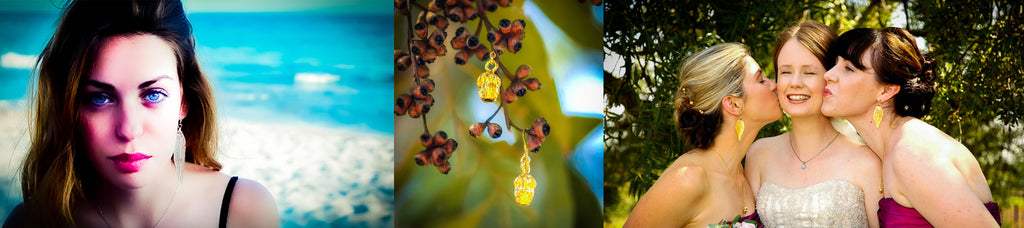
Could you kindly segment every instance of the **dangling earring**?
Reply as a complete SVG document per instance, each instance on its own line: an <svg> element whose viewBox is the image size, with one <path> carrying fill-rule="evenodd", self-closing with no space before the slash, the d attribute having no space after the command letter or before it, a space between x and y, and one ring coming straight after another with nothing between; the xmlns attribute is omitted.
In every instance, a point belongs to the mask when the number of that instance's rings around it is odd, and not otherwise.
<svg viewBox="0 0 1024 228"><path fill-rule="evenodd" d="M501 80L499 76L495 73L498 69L498 65L494 59L497 57L495 52L491 52L490 57L485 66L487 71L479 75L476 82L478 86L478 94L482 101L488 103L496 101L496 100L500 94Z"/></svg>
<svg viewBox="0 0 1024 228"><path fill-rule="evenodd" d="M536 182L530 173L530 159L528 155L529 150L527 147L528 140L524 131L523 138L524 152L520 159L520 165L522 173L514 179L514 195L516 203L521 206L529 206L533 199L536 186Z"/></svg>
<svg viewBox="0 0 1024 228"><path fill-rule="evenodd" d="M735 130L737 134L738 140L740 140L742 139L742 135L744 128L744 121L742 120L742 116L739 116L739 118L736 123L735 126Z"/></svg>
<svg viewBox="0 0 1024 228"><path fill-rule="evenodd" d="M185 155L186 145L185 138L182 131L182 124L180 119L179 121L177 131L176 147L174 152L172 161L175 167L175 170L180 184L183 179L183 172L185 164Z"/></svg>
<svg viewBox="0 0 1024 228"><path fill-rule="evenodd" d="M880 105L880 102L878 102L875 109L873 113L873 118L875 122L877 129L880 125L880 122L882 118L883 114L883 111Z"/></svg>

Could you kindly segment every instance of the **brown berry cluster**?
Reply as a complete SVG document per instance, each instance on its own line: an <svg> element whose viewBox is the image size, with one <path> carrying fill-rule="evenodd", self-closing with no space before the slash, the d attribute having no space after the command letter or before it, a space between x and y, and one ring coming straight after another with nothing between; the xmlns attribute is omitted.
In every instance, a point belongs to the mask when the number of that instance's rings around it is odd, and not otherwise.
<svg viewBox="0 0 1024 228"><path fill-rule="evenodd" d="M516 53L522 49L522 41L525 36L524 27L525 29L525 20L519 19L512 21L507 19L503 19L499 21L497 29L492 29L488 31L487 40L492 43L493 50L499 54L501 54L507 50L512 52L510 53Z"/></svg>
<svg viewBox="0 0 1024 228"><path fill-rule="evenodd" d="M448 161L451 157L452 153L457 149L458 145L457 141L448 138L447 134L443 131L439 131L433 135L426 132L421 135L419 139L422 145L426 147L426 149L420 151L415 155L414 159L417 165L424 166L429 164L437 167L442 174L447 174L451 169L451 165Z"/></svg>
<svg viewBox="0 0 1024 228"><path fill-rule="evenodd" d="M512 1L510 0L480 0L483 5L483 6L487 11L492 12L496 11L497 7L499 6L504 7L508 7L509 5Z"/></svg>
<svg viewBox="0 0 1024 228"><path fill-rule="evenodd" d="M429 69L426 64L432 63L440 56L444 56L447 51L444 41L448 35L445 29L448 25L447 20L442 16L440 16L430 11L423 11L417 19L417 23L413 25L413 31L415 39L410 40L409 49L412 55L403 51L395 50L395 60L396 70L403 71L410 68L410 64L415 63L416 70L415 75L421 78L429 77ZM429 27L434 27L433 31L429 31Z"/></svg>
<svg viewBox="0 0 1024 228"><path fill-rule="evenodd" d="M520 65L512 79L511 83L503 94L503 100L507 103L511 103L515 101L517 97L521 97L527 94L527 90L531 91L535 91L541 89L541 84L537 78L526 78L530 75L531 67L528 65Z"/></svg>
<svg viewBox="0 0 1024 228"><path fill-rule="evenodd" d="M540 118L535 120L530 129L525 130L528 136L527 143L527 148L532 152L538 152L542 144L550 132L550 127L544 118Z"/></svg>
<svg viewBox="0 0 1024 228"><path fill-rule="evenodd" d="M528 137L526 146L530 152L538 152L542 144L550 132L550 125L546 122L545 118L540 118L535 120L529 129L524 130ZM494 123L476 123L469 126L469 134L474 137L476 137L481 134L486 130L489 136L493 138L497 138L501 136L502 132L501 127Z"/></svg>
<svg viewBox="0 0 1024 228"><path fill-rule="evenodd" d="M475 6L472 4L473 0L432 0L429 4L429 11L444 12L452 22L463 22L476 19L478 17Z"/></svg>
<svg viewBox="0 0 1024 228"><path fill-rule="evenodd" d="M395 0L394 3L394 7L403 15L408 15L409 13L409 8L407 2L409 0Z"/></svg>
<svg viewBox="0 0 1024 228"><path fill-rule="evenodd" d="M410 117L417 118L429 111L434 102L434 98L429 93L433 91L435 86L433 79L427 79L420 81L420 84L411 89L410 94L402 94L395 100L395 114L400 116L408 113Z"/></svg>
<svg viewBox="0 0 1024 228"><path fill-rule="evenodd" d="M469 126L469 133L472 137L476 137L482 133L486 128L488 135L492 138L497 138L501 136L502 132L502 128L498 124L492 123L477 123Z"/></svg>
<svg viewBox="0 0 1024 228"><path fill-rule="evenodd" d="M481 45L479 38L469 34L468 30L464 27L459 27L456 31L450 43L453 49L459 50L455 55L455 63L459 65L464 65L471 56L475 55L482 61L488 59L488 50L486 46Z"/></svg>

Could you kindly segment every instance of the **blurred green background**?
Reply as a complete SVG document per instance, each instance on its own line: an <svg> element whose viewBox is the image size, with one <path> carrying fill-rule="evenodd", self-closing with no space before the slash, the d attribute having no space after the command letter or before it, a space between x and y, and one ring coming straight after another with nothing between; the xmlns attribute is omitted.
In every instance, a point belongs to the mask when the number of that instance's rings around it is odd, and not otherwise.
<svg viewBox="0 0 1024 228"><path fill-rule="evenodd" d="M512 5L486 14L495 27L500 19L525 19L526 25L522 51L514 54L507 52L499 58L507 70L515 71L521 63L532 66L532 77L538 78L543 86L541 90L528 92L509 106L509 117L516 126L527 128L538 118L544 117L552 128L539 153L530 153L533 178L537 181L536 194L530 207L517 206L513 199L513 179L520 174L519 161L523 148L519 133L506 128L503 114L499 113L492 122L502 124L503 136L497 139L486 137L474 138L468 135L468 125L484 121L497 108L497 104L481 102L477 94L476 77L484 71L484 62L474 57L464 65L453 64L456 51L449 45L456 29L465 26L472 35L476 31L480 18L464 23L451 23L445 43L449 52L428 66L436 87L431 94L436 101L425 117L430 132L444 131L460 145L449 160L452 165L450 173L443 175L433 166L417 166L412 157L422 149L417 137L424 132L422 119L395 115L395 202L397 227L600 227L602 209L600 184L603 178L601 133L603 106L600 100L600 77L602 9L593 5L571 1L513 1ZM407 16L395 12L395 49L407 51L408 27ZM395 96L409 92L413 84L412 71L395 71ZM485 46L489 47L484 30L478 36ZM415 17L422 9L414 6L411 13ZM419 0L416 4L427 6L429 1ZM503 86L508 86L508 79L503 77Z"/></svg>
<svg viewBox="0 0 1024 228"><path fill-rule="evenodd" d="M748 45L763 71L773 79L775 74L771 63L777 34L794 22L812 20L823 22L840 33L859 27L899 27L907 29L916 36L920 49L938 62L937 90L932 111L922 119L965 144L978 158L996 201L1001 205L1003 227L1019 227L1024 225L1024 181L1024 131L1020 122L1024 112L1024 65L1021 60L1024 37L1024 14L1021 0L983 1L927 1L833 0L771 1L605 0L604 52L604 89L607 111L605 117L605 145L604 220L607 227L621 227L639 198L654 182L668 165L684 152L690 149L672 123L672 98L678 85L677 70L684 58L697 51L721 42L738 42ZM773 136L789 131L789 117L784 118L762 129L758 137Z"/></svg>

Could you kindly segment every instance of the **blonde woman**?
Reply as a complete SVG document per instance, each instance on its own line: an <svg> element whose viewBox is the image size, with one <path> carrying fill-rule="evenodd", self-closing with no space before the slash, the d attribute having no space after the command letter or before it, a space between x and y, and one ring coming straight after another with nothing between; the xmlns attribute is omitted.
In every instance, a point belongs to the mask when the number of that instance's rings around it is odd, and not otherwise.
<svg viewBox="0 0 1024 228"><path fill-rule="evenodd" d="M764 76L744 45L735 43L726 43L713 46L696 53L683 63L680 73L680 86L676 94L675 107L675 120L681 132L694 148L680 156L663 173L651 188L643 195L625 223L625 227L702 227L725 220L731 220L738 215L752 215L754 211L753 193L746 183L741 162L760 128L780 118L781 114L775 92L775 83Z"/></svg>
<svg viewBox="0 0 1024 228"><path fill-rule="evenodd" d="M746 160L746 172L751 188L756 190L757 212L761 222L767 227L878 227L876 214L878 201L882 195L879 191L881 170L880 161L866 146L836 131L831 121L820 112L825 85L824 73L835 63L835 56L827 56L828 48L838 36L829 27L817 21L805 21L788 28L781 33L775 51L775 64L777 71L778 95L782 109L792 119L792 131L773 137L760 139L752 145Z"/></svg>

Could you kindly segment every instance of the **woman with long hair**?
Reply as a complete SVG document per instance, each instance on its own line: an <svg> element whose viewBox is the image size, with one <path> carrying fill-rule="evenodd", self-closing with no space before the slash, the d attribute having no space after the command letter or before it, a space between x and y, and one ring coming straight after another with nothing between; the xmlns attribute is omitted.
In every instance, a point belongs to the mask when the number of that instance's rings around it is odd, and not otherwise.
<svg viewBox="0 0 1024 228"><path fill-rule="evenodd" d="M180 0L146 1L99 1L77 0L66 6L51 39L40 56L31 145L22 167L22 189L24 201L9 216L4 226L22 227L214 227L276 227L278 223L273 197L260 183L219 173L220 165L215 158L217 148L214 97L209 83L199 68L192 31Z"/></svg>
<svg viewBox="0 0 1024 228"><path fill-rule="evenodd" d="M641 198L625 223L625 227L703 227L726 220L731 220L738 215L754 215L754 201L753 194L745 179L741 162L759 130L764 126L779 119L781 115L775 91L775 83L764 76L744 45L735 43L726 43L713 46L694 54L683 63L680 73L680 86L676 93L674 105L675 120L681 132L689 143L695 147L678 158L665 170L655 183Z"/></svg>

